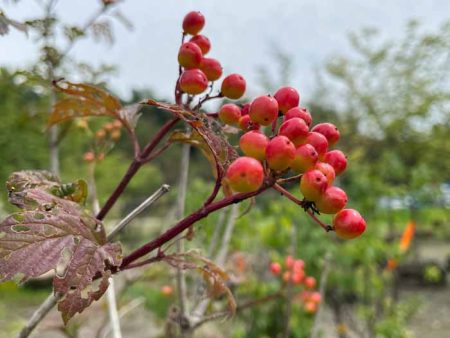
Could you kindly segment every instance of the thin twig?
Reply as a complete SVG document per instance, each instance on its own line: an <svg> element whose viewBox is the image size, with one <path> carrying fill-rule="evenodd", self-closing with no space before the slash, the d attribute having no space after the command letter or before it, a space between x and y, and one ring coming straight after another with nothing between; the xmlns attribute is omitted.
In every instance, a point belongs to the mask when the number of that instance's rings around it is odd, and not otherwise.
<svg viewBox="0 0 450 338"><path fill-rule="evenodd" d="M162 186L143 202L119 222L108 235L107 238L110 241L127 225L135 218L147 208L157 201L161 197L169 191L170 186L164 183Z"/></svg>
<svg viewBox="0 0 450 338"><path fill-rule="evenodd" d="M239 204L234 204L231 209L228 221L224 232L220 249L215 260L216 264L220 266L224 265L226 259L227 253L228 255L229 244L231 240L232 234L239 212Z"/></svg>

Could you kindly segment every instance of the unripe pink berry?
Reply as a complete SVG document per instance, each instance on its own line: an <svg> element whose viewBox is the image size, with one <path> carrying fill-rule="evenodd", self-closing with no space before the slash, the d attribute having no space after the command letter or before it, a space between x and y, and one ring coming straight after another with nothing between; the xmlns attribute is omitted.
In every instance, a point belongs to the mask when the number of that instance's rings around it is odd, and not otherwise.
<svg viewBox="0 0 450 338"><path fill-rule="evenodd" d="M193 11L191 12L190 12L184 17L182 26L183 28L184 33L190 34L193 35L197 35L203 28L205 24L205 20L204 15L197 11Z"/></svg>
<svg viewBox="0 0 450 338"><path fill-rule="evenodd" d="M222 67L219 61L215 59L211 58L203 58L201 62L199 67L204 73L209 81L215 81L219 79L222 75Z"/></svg>
<svg viewBox="0 0 450 338"><path fill-rule="evenodd" d="M330 187L333 183L335 179L335 172L333 167L327 163L323 162L317 162L314 168L320 171L326 176L328 183L328 184Z"/></svg>
<svg viewBox="0 0 450 338"><path fill-rule="evenodd" d="M328 142L325 136L319 133L315 132L310 132L307 137L306 139L306 143L312 145L316 150L319 156L319 159L322 159L328 149Z"/></svg>
<svg viewBox="0 0 450 338"><path fill-rule="evenodd" d="M95 154L91 151L87 151L89 152L86 152L83 156L84 161L89 162L93 162L95 159Z"/></svg>
<svg viewBox="0 0 450 338"><path fill-rule="evenodd" d="M249 114L252 120L257 123L264 126L270 125L277 119L278 115L278 104L276 100L272 97L268 96L260 96L253 100L250 107Z"/></svg>
<svg viewBox="0 0 450 338"><path fill-rule="evenodd" d="M289 138L296 147L304 143L309 133L309 129L306 123L302 119L298 118L292 118L283 123L280 127L278 134L283 135Z"/></svg>
<svg viewBox="0 0 450 338"><path fill-rule="evenodd" d="M259 189L263 183L264 177L264 171L261 163L257 160L253 158L244 156L238 158L234 161L231 164L228 168L226 175L226 178L229 184L234 191L243 193L246 192L251 192L255 191Z"/></svg>
<svg viewBox="0 0 450 338"><path fill-rule="evenodd" d="M296 149L294 161L291 164L291 169L298 173L303 173L311 169L313 169L318 160L318 154L314 148L314 147L309 144L305 144L300 146Z"/></svg>
<svg viewBox="0 0 450 338"><path fill-rule="evenodd" d="M166 285L162 286L160 290L162 295L167 296L168 296L172 295L173 291L173 287L169 285Z"/></svg>
<svg viewBox="0 0 450 338"><path fill-rule="evenodd" d="M336 175L340 175L341 173L345 171L347 164L347 158L343 152L339 150L331 150L326 153L324 157L324 162L328 163L329 164L334 168Z"/></svg>
<svg viewBox="0 0 450 338"><path fill-rule="evenodd" d="M315 202L316 207L321 213L326 214L335 214L339 211L343 209L347 203L348 199L345 191L339 188L334 186L329 186L325 191L321 198Z"/></svg>
<svg viewBox="0 0 450 338"><path fill-rule="evenodd" d="M266 158L268 165L272 170L281 171L286 169L290 167L292 162L295 157L295 146L287 137L283 136L275 136L269 143L266 149Z"/></svg>
<svg viewBox="0 0 450 338"><path fill-rule="evenodd" d="M304 304L304 308L305 312L311 314L316 312L318 307L316 303L311 301L309 301Z"/></svg>
<svg viewBox="0 0 450 338"><path fill-rule="evenodd" d="M241 136L239 143L241 149L246 156L252 157L262 162L265 158L266 150L269 141L268 137L259 131L253 130L254 131L249 131Z"/></svg>
<svg viewBox="0 0 450 338"><path fill-rule="evenodd" d="M291 87L281 87L274 95L274 97L277 101L279 106L279 110L284 114L285 113L290 109L299 105L300 98L299 94L296 89L295 89Z"/></svg>
<svg viewBox="0 0 450 338"><path fill-rule="evenodd" d="M337 143L340 137L340 134L338 129L334 124L330 123L320 123L313 127L311 131L319 133L323 135L327 138L327 139L329 146L332 146Z"/></svg>
<svg viewBox="0 0 450 338"><path fill-rule="evenodd" d="M230 103L226 104L224 104L220 109L218 114L219 118L223 123L233 125L237 125L241 116L241 110L237 105Z"/></svg>
<svg viewBox="0 0 450 338"><path fill-rule="evenodd" d="M310 113L309 112L306 108L294 107L289 110L285 113L283 121L285 122L286 121L292 118L298 117L299 118L303 119L308 126L309 127L310 126L312 122L312 118Z"/></svg>
<svg viewBox="0 0 450 338"><path fill-rule="evenodd" d="M364 219L359 212L353 209L343 209L336 214L333 219L333 226L337 236L343 239L351 239L359 236L365 231L366 227L366 223Z"/></svg>
<svg viewBox="0 0 450 338"><path fill-rule="evenodd" d="M249 115L243 115L239 120L239 126L243 131L258 130L260 129L260 125L252 121Z"/></svg>
<svg viewBox="0 0 450 338"><path fill-rule="evenodd" d="M185 70L180 77L179 84L182 91L188 94L194 95L199 94L205 91L208 85L208 80L205 74L201 70L197 69L191 69L189 70Z"/></svg>
<svg viewBox="0 0 450 338"><path fill-rule="evenodd" d="M273 275L279 275L281 272L281 265L277 262L272 262L270 265L270 270Z"/></svg>
<svg viewBox="0 0 450 338"><path fill-rule="evenodd" d="M223 81L221 87L221 94L225 97L232 99L238 99L242 97L244 95L246 87L246 82L244 78L240 75L238 74L231 74L227 76L226 76Z"/></svg>
<svg viewBox="0 0 450 338"><path fill-rule="evenodd" d="M205 55L210 51L211 45L210 41L206 36L202 35L199 34L199 35L194 36L191 38L189 42L194 43L199 46L201 50L203 55Z"/></svg>
<svg viewBox="0 0 450 338"><path fill-rule="evenodd" d="M179 50L178 57L178 61L180 65L186 69L191 69L199 67L202 60L202 52L199 46L191 42L187 42L182 44Z"/></svg>
<svg viewBox="0 0 450 338"><path fill-rule="evenodd" d="M315 201L319 200L327 188L328 186L328 182L326 177L321 171L317 170L310 170L305 172L302 177L300 181L300 189L302 193L306 200L311 201Z"/></svg>

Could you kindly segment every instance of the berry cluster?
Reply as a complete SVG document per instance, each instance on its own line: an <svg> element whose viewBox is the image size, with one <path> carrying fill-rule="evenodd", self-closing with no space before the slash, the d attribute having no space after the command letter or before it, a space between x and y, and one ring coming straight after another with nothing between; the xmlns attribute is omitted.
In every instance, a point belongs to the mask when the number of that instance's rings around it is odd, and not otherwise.
<svg viewBox="0 0 450 338"><path fill-rule="evenodd" d="M86 152L83 157L86 162L101 161L104 159L106 153L108 153L113 147L116 142L120 139L121 135L122 123L118 120L104 124L103 126L94 132L89 127L89 126L85 120L81 120L83 121L80 125L89 135L93 136L92 150Z"/></svg>
<svg viewBox="0 0 450 338"><path fill-rule="evenodd" d="M270 265L270 270L273 275L282 277L283 282L287 283L291 283L302 288L296 297L303 305L304 310L309 313L315 313L321 300L321 295L318 291L314 291L316 284L316 279L311 276L307 276L304 271L305 265L304 261L300 259L295 259L291 256L286 256L284 264L284 271L282 265L277 262L272 262Z"/></svg>

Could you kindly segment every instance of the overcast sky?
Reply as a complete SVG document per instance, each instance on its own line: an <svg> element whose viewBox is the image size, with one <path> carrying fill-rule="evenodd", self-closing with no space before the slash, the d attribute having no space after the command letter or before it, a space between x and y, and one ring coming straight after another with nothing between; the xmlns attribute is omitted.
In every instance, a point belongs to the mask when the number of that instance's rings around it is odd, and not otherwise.
<svg viewBox="0 0 450 338"><path fill-rule="evenodd" d="M123 96L127 96L132 88L152 88L159 96L171 97L177 72L176 56L179 45L182 18L190 10L200 10L206 16L206 26L203 33L212 40L212 49L209 55L220 60L226 73L233 72L241 73L248 81L249 94L260 94L262 89L257 83L257 66L266 66L270 72L276 71L271 51L276 45L292 57L295 69L291 84L300 90L304 99L311 95L315 85L314 71L335 54L348 54L350 50L347 39L348 33L369 26L378 27L385 35L394 37L400 35L408 19L415 18L420 20L425 28L433 29L450 17L450 0L229 0L199 0L195 1L179 0L150 1L140 0L127 0L118 7L132 21L135 27L131 32L119 24L115 24L116 43L112 46L96 43L91 40L83 40L70 52L73 57L96 64L110 63L118 66L118 75L111 77L110 86ZM20 32L12 31L9 35L0 38L0 65L22 67L36 59L35 45ZM81 23L98 5L99 1L89 0L59 0L56 11L68 21ZM12 19L23 20L31 18L39 12L36 0L21 0L18 5L12 5L10 1L0 0L0 6Z"/></svg>

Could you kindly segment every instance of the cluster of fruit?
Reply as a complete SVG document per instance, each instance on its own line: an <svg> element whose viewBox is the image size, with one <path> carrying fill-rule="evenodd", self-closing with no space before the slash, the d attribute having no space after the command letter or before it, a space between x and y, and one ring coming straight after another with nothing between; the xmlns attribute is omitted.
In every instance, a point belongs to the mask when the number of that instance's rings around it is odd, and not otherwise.
<svg viewBox="0 0 450 338"><path fill-rule="evenodd" d="M315 313L321 300L321 293L313 290L316 286L316 279L311 276L307 276L304 271L305 265L304 261L300 259L295 259L291 256L286 256L284 264L284 271L282 265L277 262L272 262L270 265L270 270L273 275L282 277L282 280L286 283L291 283L297 286L303 286L303 290L300 291L296 297L303 305L304 310L309 313Z"/></svg>
<svg viewBox="0 0 450 338"><path fill-rule="evenodd" d="M115 143L119 140L121 136L121 132L122 124L119 120L115 120L115 121L104 124L101 128L94 132L90 130L86 122L83 128L91 135L93 134L94 138L92 146L92 150L86 152L83 157L86 162L101 161L104 159L106 153L111 150Z"/></svg>

